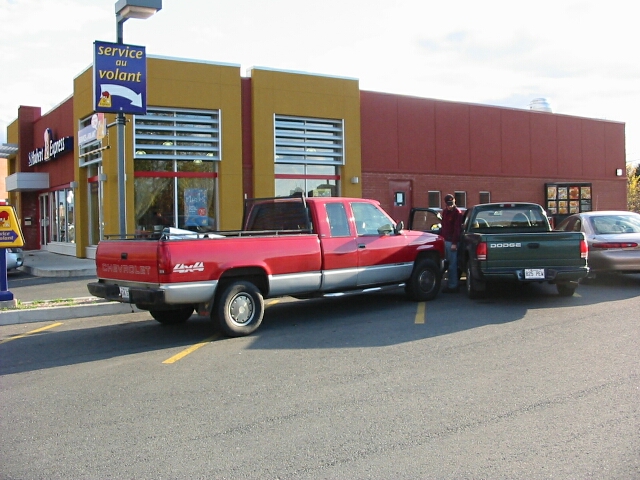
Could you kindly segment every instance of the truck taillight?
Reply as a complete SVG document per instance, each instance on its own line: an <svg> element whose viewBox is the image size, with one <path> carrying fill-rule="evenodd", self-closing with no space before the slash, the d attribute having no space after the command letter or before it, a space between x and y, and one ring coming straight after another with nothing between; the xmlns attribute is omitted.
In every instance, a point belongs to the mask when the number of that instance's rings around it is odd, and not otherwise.
<svg viewBox="0 0 640 480"><path fill-rule="evenodd" d="M588 245L586 241L586 240L583 239L580 244L580 255L582 259L587 259L588 255Z"/></svg>
<svg viewBox="0 0 640 480"><path fill-rule="evenodd" d="M477 245L476 250L476 256L477 260L482 261L487 259L487 244L484 242L482 242Z"/></svg>
<svg viewBox="0 0 640 480"><path fill-rule="evenodd" d="M166 246L165 242L159 242L157 250L158 274L162 275L166 274L170 274L172 272L171 265L171 259L169 250Z"/></svg>

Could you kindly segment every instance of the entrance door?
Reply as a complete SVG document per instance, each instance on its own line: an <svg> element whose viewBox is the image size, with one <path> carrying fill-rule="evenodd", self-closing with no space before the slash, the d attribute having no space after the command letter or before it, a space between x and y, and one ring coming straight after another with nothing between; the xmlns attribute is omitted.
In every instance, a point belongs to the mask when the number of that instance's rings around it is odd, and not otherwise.
<svg viewBox="0 0 640 480"><path fill-rule="evenodd" d="M49 195L50 194L47 193L39 195L39 210L40 240L40 244L41 248L47 245L50 241L49 231L50 219L50 210Z"/></svg>
<svg viewBox="0 0 640 480"><path fill-rule="evenodd" d="M390 213L395 222L403 221L407 225L409 217L409 213L412 207L412 180L389 180L389 194L392 200L392 207Z"/></svg>

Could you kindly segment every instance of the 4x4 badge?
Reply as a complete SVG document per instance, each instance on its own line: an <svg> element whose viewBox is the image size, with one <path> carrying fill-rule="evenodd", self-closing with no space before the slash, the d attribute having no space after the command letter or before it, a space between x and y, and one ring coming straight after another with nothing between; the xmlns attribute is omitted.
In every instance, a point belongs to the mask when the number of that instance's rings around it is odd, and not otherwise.
<svg viewBox="0 0 640 480"><path fill-rule="evenodd" d="M204 262L197 262L192 265L178 264L174 267L173 272L176 273L181 273L204 272Z"/></svg>

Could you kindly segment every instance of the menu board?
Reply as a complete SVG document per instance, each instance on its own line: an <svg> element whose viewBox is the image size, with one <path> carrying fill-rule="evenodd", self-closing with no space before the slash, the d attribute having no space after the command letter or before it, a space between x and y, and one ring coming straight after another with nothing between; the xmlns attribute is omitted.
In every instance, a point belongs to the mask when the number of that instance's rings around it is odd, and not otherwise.
<svg viewBox="0 0 640 480"><path fill-rule="evenodd" d="M549 183L545 185L545 197L547 214L550 216L560 216L589 211L592 209L592 185L585 183Z"/></svg>

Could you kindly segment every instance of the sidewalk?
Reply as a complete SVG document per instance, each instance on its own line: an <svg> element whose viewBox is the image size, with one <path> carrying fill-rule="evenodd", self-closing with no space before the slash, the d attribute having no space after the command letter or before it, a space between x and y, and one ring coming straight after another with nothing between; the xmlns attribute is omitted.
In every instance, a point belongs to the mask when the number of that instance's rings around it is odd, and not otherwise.
<svg viewBox="0 0 640 480"><path fill-rule="evenodd" d="M140 312L134 305L116 302L107 302L102 299L85 295L85 291L81 291L78 296L73 298L74 305L27 308L0 310L0 325L49 321L58 321L79 318L137 312ZM55 277L59 278L72 277L96 276L95 260L91 259L82 259L41 250L24 251L24 263L20 270L37 277ZM55 280L51 283L55 287Z"/></svg>
<svg viewBox="0 0 640 480"><path fill-rule="evenodd" d="M64 277L87 276L96 275L96 268L94 259L83 259L66 255L57 254L42 250L24 251L24 263L21 269L31 275L42 277Z"/></svg>

